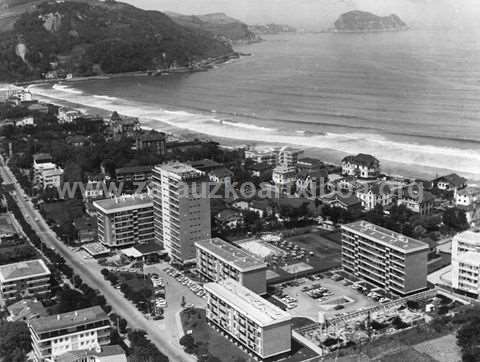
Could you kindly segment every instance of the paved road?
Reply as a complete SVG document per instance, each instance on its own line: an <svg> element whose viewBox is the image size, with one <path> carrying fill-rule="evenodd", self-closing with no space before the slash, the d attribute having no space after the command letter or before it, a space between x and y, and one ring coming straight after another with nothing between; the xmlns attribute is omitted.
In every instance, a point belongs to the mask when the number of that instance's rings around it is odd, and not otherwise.
<svg viewBox="0 0 480 362"><path fill-rule="evenodd" d="M144 329L148 334L150 339L158 348L163 353L169 357L171 361L194 361L195 359L190 355L186 354L178 343L174 344L156 324L148 320L117 290L110 285L97 270L92 268L84 262L80 256L72 251L59 240L38 211L34 207L32 203L26 198L23 190L11 171L5 164L3 157L0 156L0 174L6 184L10 184L14 185L16 193L15 199L17 203L27 220L43 242L49 247L57 251L74 270L83 280L87 284L91 287L100 291L104 296L115 312L125 318L130 326L136 329Z"/></svg>

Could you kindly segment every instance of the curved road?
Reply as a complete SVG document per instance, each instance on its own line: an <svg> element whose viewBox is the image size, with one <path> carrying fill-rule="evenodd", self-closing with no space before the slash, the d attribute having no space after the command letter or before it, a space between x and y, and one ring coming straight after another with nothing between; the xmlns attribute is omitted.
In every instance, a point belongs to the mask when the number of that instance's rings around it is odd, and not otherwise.
<svg viewBox="0 0 480 362"><path fill-rule="evenodd" d="M134 305L125 298L121 292L117 290L96 271L89 268L77 254L72 251L59 240L38 211L37 211L29 200L24 197L25 193L11 171L6 165L2 156L0 156L0 172L5 184L10 184L14 185L16 194L15 199L17 203L27 220L43 242L49 247L53 249L65 259L66 263L72 267L75 273L79 275L87 285L100 291L117 314L121 315L128 322L129 326L138 329L142 329L146 331L150 339L157 347L161 352L168 356L171 361L196 361L194 357L184 352L182 347L178 343L172 344L167 335L160 327L154 325L149 321L138 311Z"/></svg>

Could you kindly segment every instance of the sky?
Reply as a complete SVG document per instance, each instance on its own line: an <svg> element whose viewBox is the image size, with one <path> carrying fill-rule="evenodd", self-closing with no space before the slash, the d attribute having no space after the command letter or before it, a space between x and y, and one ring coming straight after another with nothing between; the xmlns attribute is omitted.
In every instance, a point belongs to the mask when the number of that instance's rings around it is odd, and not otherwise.
<svg viewBox="0 0 480 362"><path fill-rule="evenodd" d="M473 26L480 26L480 1L476 0L122 0L145 9L177 12L185 14L202 14L216 12L222 12L250 24L259 24L271 22L284 23L301 28L312 29L322 29L330 27L338 16L346 11L355 10L369 11L379 15L388 15L394 13L398 15L411 26L418 27L426 27L469 28Z"/></svg>

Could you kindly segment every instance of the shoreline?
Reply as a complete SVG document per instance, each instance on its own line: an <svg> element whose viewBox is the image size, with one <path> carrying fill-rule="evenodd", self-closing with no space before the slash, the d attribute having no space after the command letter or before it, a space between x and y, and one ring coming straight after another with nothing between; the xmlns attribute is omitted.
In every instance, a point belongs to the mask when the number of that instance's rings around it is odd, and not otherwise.
<svg viewBox="0 0 480 362"><path fill-rule="evenodd" d="M317 158L327 163L336 165L340 165L341 159L350 153L330 148L314 147L292 142L283 143L265 140L253 140L246 138L239 138L215 135L179 127L157 119L144 117L137 115L128 114L127 116L138 117L143 130L155 130L164 132L170 135L190 140L197 139L205 141L209 140L217 142L221 145L227 147L250 146L261 148L266 148L282 146L287 144L296 147L300 147L305 150L305 157L310 157ZM396 177L425 179L430 180L442 174L447 174L455 172L464 176L475 182L480 182L480 178L470 174L455 171L450 169L421 166L404 163L385 160L379 157L382 166L382 172L388 175ZM35 94L40 101L78 110L90 114L97 114L103 117L107 117L113 112L109 109L87 105L53 97L46 96ZM373 152L373 156L377 157Z"/></svg>

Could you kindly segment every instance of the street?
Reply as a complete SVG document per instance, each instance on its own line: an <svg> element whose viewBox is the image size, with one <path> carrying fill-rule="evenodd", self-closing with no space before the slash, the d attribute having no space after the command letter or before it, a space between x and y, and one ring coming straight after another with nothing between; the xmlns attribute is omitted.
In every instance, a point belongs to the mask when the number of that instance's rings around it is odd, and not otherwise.
<svg viewBox="0 0 480 362"><path fill-rule="evenodd" d="M150 339L157 347L161 352L168 356L171 361L195 361L194 357L184 352L178 341L174 341L168 337L169 333L166 333L164 328L160 328L159 324L148 320L137 310L135 306L126 299L121 292L112 287L109 282L105 280L99 271L99 268L93 268L88 264L77 254L71 250L59 240L43 218L30 201L24 197L24 192L20 185L11 171L6 165L2 156L0 156L0 174L3 179L5 184L10 184L14 185L16 196L14 197L20 209L33 229L47 246L54 250L65 259L66 263L72 267L75 273L81 277L86 284L102 293L115 312L127 320L129 327L136 329L142 329L146 331Z"/></svg>

